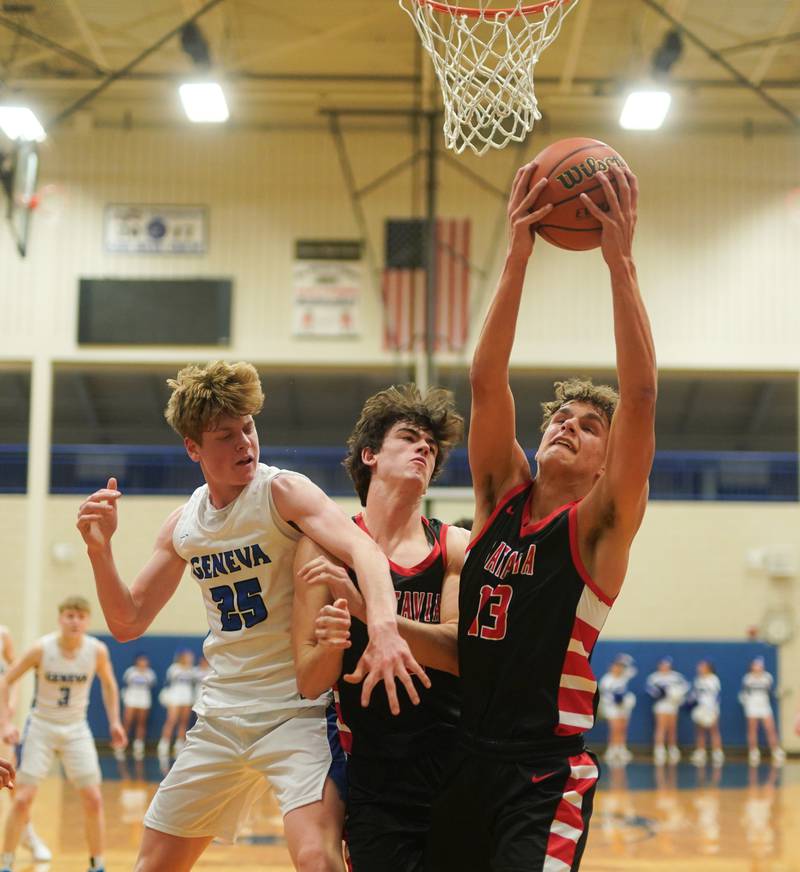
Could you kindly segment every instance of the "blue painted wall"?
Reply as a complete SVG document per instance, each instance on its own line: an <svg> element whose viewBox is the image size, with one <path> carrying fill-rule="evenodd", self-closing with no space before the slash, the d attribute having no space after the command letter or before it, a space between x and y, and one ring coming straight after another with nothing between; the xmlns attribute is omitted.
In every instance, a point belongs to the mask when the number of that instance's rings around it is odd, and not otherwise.
<svg viewBox="0 0 800 872"><path fill-rule="evenodd" d="M600 639L591 662L598 680L618 653L625 652L634 657L638 671L629 688L637 695L637 704L632 714L628 739L632 746L650 746L653 729L652 703L644 690L646 676L655 669L658 660L665 655L673 656L674 668L692 680L698 660L708 658L712 660L722 683L721 725L723 742L727 747L746 747L745 718L737 697L742 677L754 656L764 656L766 667L779 684L776 649L763 643L724 641L615 640L607 641ZM146 652L159 679L148 727L148 738L156 739L164 722L165 711L156 700L167 670L177 651L188 648L200 656L203 638L195 636L149 636L123 645L109 636L100 636L108 645L118 681L139 651ZM108 730L98 681L92 690L89 714L90 723L96 738L108 738ZM679 740L682 745L693 744L694 731L688 710L683 709L680 716ZM601 746L605 744L607 733L606 723L601 719L587 737L589 745Z"/></svg>

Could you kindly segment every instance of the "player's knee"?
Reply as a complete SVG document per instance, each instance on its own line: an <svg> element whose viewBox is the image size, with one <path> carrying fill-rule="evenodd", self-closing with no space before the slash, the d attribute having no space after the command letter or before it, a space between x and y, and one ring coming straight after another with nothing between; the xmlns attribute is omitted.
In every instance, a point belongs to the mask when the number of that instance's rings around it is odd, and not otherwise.
<svg viewBox="0 0 800 872"><path fill-rule="evenodd" d="M298 872L339 872L342 868L342 862L335 855L329 846L320 841L316 840L302 844L298 851L295 860Z"/></svg>
<svg viewBox="0 0 800 872"><path fill-rule="evenodd" d="M16 787L14 794L13 806L19 812L28 813L31 807L36 794L36 787L32 785L21 784Z"/></svg>
<svg viewBox="0 0 800 872"><path fill-rule="evenodd" d="M103 805L102 795L98 786L84 788L81 792L81 798L85 812L92 815L98 815L102 811Z"/></svg>

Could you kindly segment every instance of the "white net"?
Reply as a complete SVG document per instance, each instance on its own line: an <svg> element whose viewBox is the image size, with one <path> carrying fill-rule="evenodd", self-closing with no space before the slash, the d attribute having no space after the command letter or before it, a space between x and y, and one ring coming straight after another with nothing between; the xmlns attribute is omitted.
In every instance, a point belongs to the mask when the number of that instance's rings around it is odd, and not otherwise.
<svg viewBox="0 0 800 872"><path fill-rule="evenodd" d="M506 8L498 9L495 0L473 0L471 8L456 5L445 0L399 0L399 4L412 18L425 48L431 56L443 95L445 116L443 130L447 147L460 154L468 147L480 156L490 148L502 148L510 141L522 141L541 117L534 91L534 69L541 53L558 35L564 18L579 0L552 0L534 5L506 0Z"/></svg>

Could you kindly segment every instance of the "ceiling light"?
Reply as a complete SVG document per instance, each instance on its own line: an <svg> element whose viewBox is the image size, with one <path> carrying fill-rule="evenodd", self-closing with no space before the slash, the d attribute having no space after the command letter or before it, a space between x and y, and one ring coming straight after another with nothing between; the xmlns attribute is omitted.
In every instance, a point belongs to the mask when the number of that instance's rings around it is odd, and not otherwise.
<svg viewBox="0 0 800 872"><path fill-rule="evenodd" d="M671 101L670 92L650 90L633 92L628 96L620 117L619 124L626 129L653 130L660 128L667 114Z"/></svg>
<svg viewBox="0 0 800 872"><path fill-rule="evenodd" d="M186 113L189 119L194 122L219 123L226 121L229 117L228 107L221 86L214 82L206 82L202 83L186 83L181 85L179 89L180 96Z"/></svg>
<svg viewBox="0 0 800 872"><path fill-rule="evenodd" d="M26 107L12 106L0 106L0 129L12 140L34 141L41 142L46 138L46 133L33 111Z"/></svg>

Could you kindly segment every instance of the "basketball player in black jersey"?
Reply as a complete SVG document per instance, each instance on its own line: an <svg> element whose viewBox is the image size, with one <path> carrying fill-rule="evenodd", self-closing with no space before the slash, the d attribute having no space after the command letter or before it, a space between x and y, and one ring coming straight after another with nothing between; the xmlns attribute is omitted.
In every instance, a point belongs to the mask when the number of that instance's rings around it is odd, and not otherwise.
<svg viewBox="0 0 800 872"><path fill-rule="evenodd" d="M463 701L459 745L434 811L428 862L430 872L566 872L578 869L585 844L598 772L597 757L585 750L582 733L593 725L598 689L589 661L597 636L625 578L630 546L643 518L654 447L656 364L648 318L640 296L632 250L638 196L636 177L613 166L610 175L598 173L609 207L605 213L584 196L583 205L602 225L602 255L610 271L619 391L578 380L556 383L555 401L544 404L543 435L536 454L537 471L534 479L525 455L515 436L515 402L509 386L508 369L527 264L533 249L533 227L551 208L535 205L543 185L529 187L534 165L519 170L509 201L509 246L505 266L476 348L471 369L472 406L468 453L476 502L474 532L460 580L458 643ZM567 345L572 341L569 323L554 325Z"/></svg>
<svg viewBox="0 0 800 872"><path fill-rule="evenodd" d="M353 872L421 872L433 798L439 790L447 757L453 746L458 715L458 687L456 653L458 580L468 539L468 532L422 516L421 502L432 478L438 473L452 445L460 439L464 422L454 411L450 392L434 388L422 396L414 385L405 385L380 392L368 400L348 442L349 455L345 463L365 510L353 520L377 542L389 558L396 593L399 628L420 662L428 667L431 689L419 687L419 706L402 706L400 715L391 716L385 695L378 686L367 709L362 706L361 673L355 667L367 640L363 604L354 585L355 573L331 562L310 539L300 542L296 556L296 591L294 611L294 638L298 685L304 696L318 695L338 681L341 739L349 755L346 836ZM347 597L332 602L329 586Z"/></svg>

